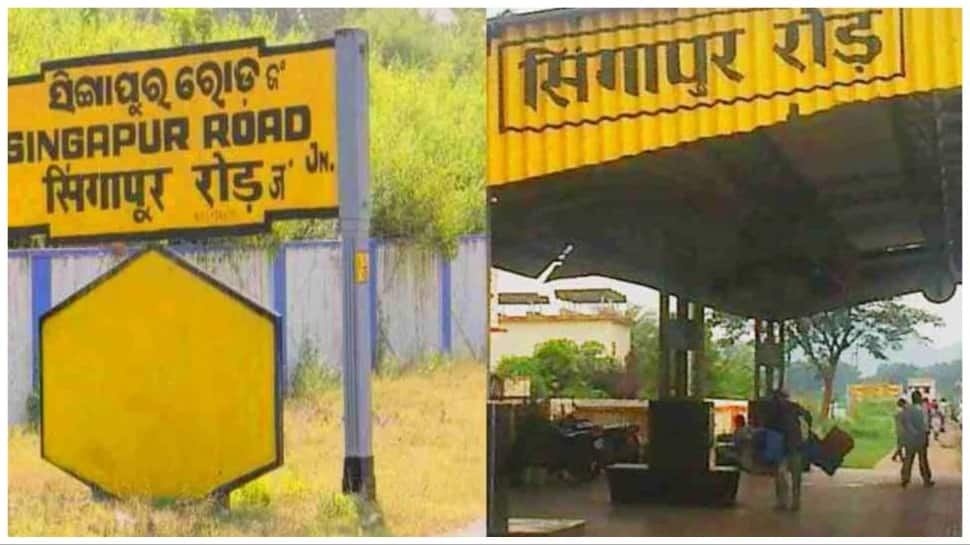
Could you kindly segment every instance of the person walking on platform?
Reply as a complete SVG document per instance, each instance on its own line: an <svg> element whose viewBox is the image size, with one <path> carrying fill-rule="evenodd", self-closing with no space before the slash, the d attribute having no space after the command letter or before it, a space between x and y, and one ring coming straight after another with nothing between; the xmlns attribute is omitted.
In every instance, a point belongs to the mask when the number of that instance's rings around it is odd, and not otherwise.
<svg viewBox="0 0 970 545"><path fill-rule="evenodd" d="M902 397L897 400L897 411L894 416L894 423L896 438L896 448L892 456L892 461L897 462L902 462L904 458L903 426L902 417L908 401Z"/></svg>
<svg viewBox="0 0 970 545"><path fill-rule="evenodd" d="M952 419L952 416L950 406L945 397L941 397L939 404L939 416L941 424L941 433L946 434L946 424L948 420Z"/></svg>
<svg viewBox="0 0 970 545"><path fill-rule="evenodd" d="M909 484L914 459L918 456L920 473L925 487L934 485L928 459L928 453L929 433L928 424L921 394L917 391L913 391L911 398L912 404L902 411L901 417L904 451L904 458L901 473L901 483L904 488Z"/></svg>
<svg viewBox="0 0 970 545"><path fill-rule="evenodd" d="M775 477L776 509L790 509L795 512L800 508L801 478L804 467L801 451L805 437L802 431L801 419L806 422L808 429L812 427L812 415L800 405L790 400L787 391L780 389L773 393L769 407L765 427L783 435L784 454L776 470Z"/></svg>
<svg viewBox="0 0 970 545"><path fill-rule="evenodd" d="M930 401L928 397L922 397L921 393L921 406L923 410L924 419L926 426L927 444L929 444L929 438L932 432L931 409Z"/></svg>

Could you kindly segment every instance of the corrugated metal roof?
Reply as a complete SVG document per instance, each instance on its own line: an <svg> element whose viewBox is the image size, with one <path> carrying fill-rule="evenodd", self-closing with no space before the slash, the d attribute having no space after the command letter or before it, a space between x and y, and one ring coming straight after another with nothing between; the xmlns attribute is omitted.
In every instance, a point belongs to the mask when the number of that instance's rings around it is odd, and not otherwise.
<svg viewBox="0 0 970 545"><path fill-rule="evenodd" d="M489 184L493 186L535 178L710 137L728 135L784 122L792 115L806 116L845 104L962 86L962 34L960 9L842 8L832 9L572 9L496 17L489 20L488 107Z"/></svg>

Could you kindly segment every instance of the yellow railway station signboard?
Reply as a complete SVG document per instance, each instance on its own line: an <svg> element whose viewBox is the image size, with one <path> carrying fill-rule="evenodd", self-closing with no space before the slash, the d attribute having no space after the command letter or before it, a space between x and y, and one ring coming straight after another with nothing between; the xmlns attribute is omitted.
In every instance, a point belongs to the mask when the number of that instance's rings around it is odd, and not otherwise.
<svg viewBox="0 0 970 545"><path fill-rule="evenodd" d="M814 9L614 9L568 10L493 18L490 24L488 54L488 183L495 186L606 162L709 137L729 135L783 122L793 115L809 115L845 104L962 86L961 9L886 8Z"/></svg>
<svg viewBox="0 0 970 545"><path fill-rule="evenodd" d="M210 234L254 231L265 228L272 218L336 215L338 204L336 176L336 72L333 40L267 48L261 38L164 50L111 54L42 63L40 74L10 79L8 89L9 226L12 234L43 233L60 241L168 237L192 232Z"/></svg>
<svg viewBox="0 0 970 545"><path fill-rule="evenodd" d="M40 325L41 457L77 478L111 496L193 499L222 494L282 464L282 403L279 318L168 251L148 247L44 314Z"/></svg>

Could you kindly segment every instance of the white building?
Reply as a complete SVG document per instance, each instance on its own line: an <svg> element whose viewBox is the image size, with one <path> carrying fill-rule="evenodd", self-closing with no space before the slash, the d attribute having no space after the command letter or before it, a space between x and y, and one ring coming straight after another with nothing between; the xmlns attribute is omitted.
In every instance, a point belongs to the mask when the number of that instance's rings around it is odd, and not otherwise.
<svg viewBox="0 0 970 545"><path fill-rule="evenodd" d="M937 396L935 385L935 380L931 378L910 378L907 382L905 389L905 395L909 398L914 390L918 390L924 399L934 400Z"/></svg>
<svg viewBox="0 0 970 545"><path fill-rule="evenodd" d="M550 340L565 338L580 344L589 341L597 341L605 347L607 354L623 363L630 350L633 321L624 315L626 300L624 295L609 289L583 289L579 290L555 290L555 310L549 312L553 304L550 297L536 293L500 293L492 301L492 320L490 336L490 366L493 370L504 356L527 356L532 354L536 345Z"/></svg>

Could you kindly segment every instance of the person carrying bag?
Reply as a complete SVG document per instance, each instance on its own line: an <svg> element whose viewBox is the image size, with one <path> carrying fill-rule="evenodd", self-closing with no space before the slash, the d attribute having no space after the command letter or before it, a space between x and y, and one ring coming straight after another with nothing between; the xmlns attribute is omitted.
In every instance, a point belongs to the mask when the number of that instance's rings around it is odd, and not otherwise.
<svg viewBox="0 0 970 545"><path fill-rule="evenodd" d="M779 434L783 440L781 456L777 464L775 474L776 510L789 509L793 511L800 509L801 479L804 467L803 454L804 438L802 430L802 421L806 422L811 438L812 415L800 405L790 400L787 391L780 389L772 393L766 416L765 427Z"/></svg>

